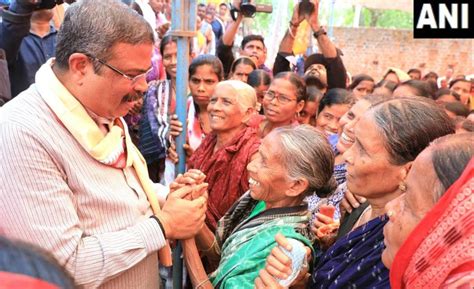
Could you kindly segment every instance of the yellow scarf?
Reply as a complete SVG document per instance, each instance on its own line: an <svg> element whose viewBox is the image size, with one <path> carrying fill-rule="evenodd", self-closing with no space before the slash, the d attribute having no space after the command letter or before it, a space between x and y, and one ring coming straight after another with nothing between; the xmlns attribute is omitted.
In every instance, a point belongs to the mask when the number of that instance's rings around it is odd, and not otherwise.
<svg viewBox="0 0 474 289"><path fill-rule="evenodd" d="M37 88L41 96L64 126L89 154L98 161L107 165L112 165L123 151L123 136L125 139L126 149L126 167L133 166L136 172L150 204L153 212L159 219L160 213L160 208L153 184L149 178L146 163L141 154L131 140L126 124L122 118L119 118L110 129L108 133L104 136L98 125L94 121L82 105L63 85L57 78L52 69L53 60L51 58L46 64L42 65L36 75L35 80ZM170 248L168 244L158 251L160 263L166 266L171 266L172 261Z"/></svg>

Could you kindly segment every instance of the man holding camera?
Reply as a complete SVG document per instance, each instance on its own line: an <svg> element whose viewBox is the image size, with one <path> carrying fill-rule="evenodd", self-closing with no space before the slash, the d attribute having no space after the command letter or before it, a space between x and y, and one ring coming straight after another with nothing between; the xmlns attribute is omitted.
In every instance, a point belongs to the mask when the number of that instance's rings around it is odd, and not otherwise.
<svg viewBox="0 0 474 289"><path fill-rule="evenodd" d="M329 38L324 27L320 26L318 15L319 11L319 0L301 0L294 8L292 17L288 24L288 30L280 44L279 50L274 63L273 70L274 74L284 71L290 70L290 62L285 58L293 55L293 45L298 28L301 22L306 19L310 26L313 32L313 36L317 41L320 53L313 54L307 57L304 64L304 70L307 81L316 83L318 88L322 91L333 88L345 88L346 82L346 71L341 57L342 53Z"/></svg>
<svg viewBox="0 0 474 289"><path fill-rule="evenodd" d="M11 94L13 98L22 91L28 88L34 81L34 77L36 72L42 64L55 55L55 48L57 31L50 23L53 17L53 13L52 9L56 6L57 1L51 0L38 1L30 0L13 0L7 9L1 11L3 21L0 25L0 48L5 49L9 70L11 89Z"/></svg>
<svg viewBox="0 0 474 289"><path fill-rule="evenodd" d="M149 178L143 158L131 141L123 116L138 102L147 89L146 74L150 68L154 41L152 29L142 17L124 4L113 0L82 0L69 7L57 37L56 58L48 60L36 73L35 83L0 109L0 203L1 209L0 232L7 237L33 243L51 252L61 265L70 273L81 288L159 288L158 257L162 264L169 266L171 257L166 239L186 239L195 235L204 225L207 199L204 186L185 186L169 194L161 210L157 198L157 189ZM193 201L183 198L191 193L195 196Z"/></svg>
<svg viewBox="0 0 474 289"><path fill-rule="evenodd" d="M230 22L226 31L217 45L216 54L223 64L226 79L230 71L230 68L235 58L232 52L233 43L239 27L242 21L244 16L240 8L241 0L234 0L232 12L234 11L238 13L234 21ZM271 70L264 64L266 59L266 49L264 39L261 35L247 35L242 40L239 52L241 56L247 56L254 60L257 68L262 69L271 74Z"/></svg>

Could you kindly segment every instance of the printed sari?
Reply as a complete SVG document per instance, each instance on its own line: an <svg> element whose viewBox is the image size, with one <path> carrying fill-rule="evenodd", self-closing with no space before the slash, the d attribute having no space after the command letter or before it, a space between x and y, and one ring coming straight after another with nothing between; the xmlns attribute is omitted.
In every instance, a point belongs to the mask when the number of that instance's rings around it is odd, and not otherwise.
<svg viewBox="0 0 474 289"><path fill-rule="evenodd" d="M474 159L471 159L463 174L448 190L415 228L401 247L394 259L390 273L390 281L393 289L411 288L473 288L474 282L473 270L474 266L473 248L474 244L474 213L473 209L474 197Z"/></svg>
<svg viewBox="0 0 474 289"><path fill-rule="evenodd" d="M280 233L287 237L301 241L304 245L310 247L308 224L309 215L305 205L293 207L269 209L255 214L251 214L259 202L251 198L247 192L229 211L220 221L216 234L218 244L221 248L221 258L218 269L209 276L215 288L254 288L254 281L258 275L260 270L264 268L266 260L272 248L276 246L275 235Z"/></svg>
<svg viewBox="0 0 474 289"><path fill-rule="evenodd" d="M383 227L388 220L385 215L376 218L357 228L339 240L326 251L315 267L309 288L315 289L324 288L375 288L379 289L384 288L390 288L389 283L389 273L381 261L381 254L384 248L384 244Z"/></svg>

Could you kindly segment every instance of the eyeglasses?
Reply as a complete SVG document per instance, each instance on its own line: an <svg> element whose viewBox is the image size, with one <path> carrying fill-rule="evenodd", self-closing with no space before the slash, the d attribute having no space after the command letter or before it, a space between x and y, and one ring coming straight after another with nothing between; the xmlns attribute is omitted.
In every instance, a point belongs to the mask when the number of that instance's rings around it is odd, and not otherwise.
<svg viewBox="0 0 474 289"><path fill-rule="evenodd" d="M275 98L282 104L286 104L289 103L293 101L297 101L297 99L292 99L287 96L282 94L278 94L273 91L268 91L264 92L264 99L271 101Z"/></svg>
<svg viewBox="0 0 474 289"><path fill-rule="evenodd" d="M131 76L125 73L113 66L109 64L105 61L101 59L91 55L86 55L93 60L98 62L103 65L104 65L113 71L122 76L130 81L132 85L136 84L139 80L145 77L146 77L147 74L152 71L153 68L151 68L145 72L141 74L135 76Z"/></svg>

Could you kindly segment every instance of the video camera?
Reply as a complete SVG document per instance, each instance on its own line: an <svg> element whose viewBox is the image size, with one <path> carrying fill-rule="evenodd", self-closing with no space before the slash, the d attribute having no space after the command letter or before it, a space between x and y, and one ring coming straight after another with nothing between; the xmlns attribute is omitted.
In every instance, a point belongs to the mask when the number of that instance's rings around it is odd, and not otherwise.
<svg viewBox="0 0 474 289"><path fill-rule="evenodd" d="M242 0L240 5L240 9L239 11L236 7L232 7L230 11L231 16L235 22L237 17L237 13L239 12L245 17L254 17L257 12L269 13L273 13L273 9L272 5L262 4L255 4L250 1L252 0Z"/></svg>
<svg viewBox="0 0 474 289"><path fill-rule="evenodd" d="M16 0L16 2L20 5L30 6L34 6L37 9L50 9L56 6L64 3L64 0Z"/></svg>

